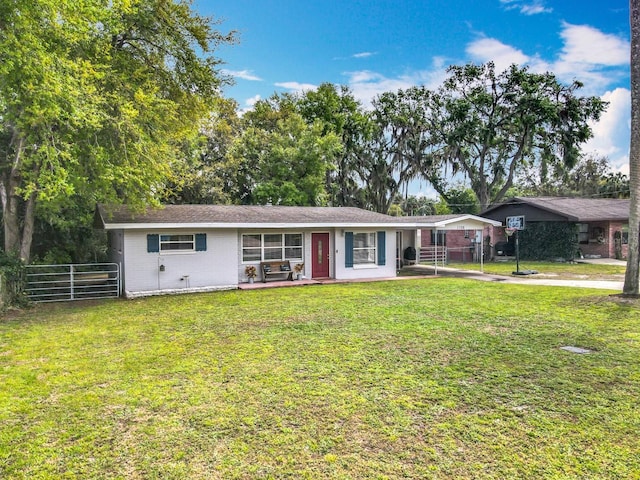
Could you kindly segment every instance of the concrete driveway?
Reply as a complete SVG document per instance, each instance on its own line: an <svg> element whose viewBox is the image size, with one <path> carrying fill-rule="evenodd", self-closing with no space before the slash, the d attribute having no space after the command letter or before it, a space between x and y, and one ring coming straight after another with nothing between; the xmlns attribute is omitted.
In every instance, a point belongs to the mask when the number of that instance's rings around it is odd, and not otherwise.
<svg viewBox="0 0 640 480"><path fill-rule="evenodd" d="M445 267L438 267L437 272L437 276L445 276L461 278L467 278L482 281L516 284L569 287L587 288L613 290L622 292L623 286L623 281L608 281L569 279L570 280L562 279L536 278L536 275L526 276L508 276L487 274L476 271L461 270ZM416 265L406 268L425 275L434 275L435 271L434 267L429 265ZM596 259L599 260L614 260L612 259ZM613 261L620 262L618 259Z"/></svg>

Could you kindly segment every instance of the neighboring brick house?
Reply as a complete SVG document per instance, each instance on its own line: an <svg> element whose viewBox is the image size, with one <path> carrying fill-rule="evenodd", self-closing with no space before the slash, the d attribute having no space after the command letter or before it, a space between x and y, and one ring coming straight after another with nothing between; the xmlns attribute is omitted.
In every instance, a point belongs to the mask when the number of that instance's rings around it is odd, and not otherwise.
<svg viewBox="0 0 640 480"><path fill-rule="evenodd" d="M628 248L628 225L630 204L629 199L551 197L514 197L503 203L492 206L481 214L484 217L502 222L508 226L510 219L522 219L525 225L537 222L566 222L576 224L578 228L578 236L579 248L584 256L599 256L603 258L626 258ZM508 241L503 228L497 228L494 233L494 243L504 242Z"/></svg>
<svg viewBox="0 0 640 480"><path fill-rule="evenodd" d="M403 236L410 232L405 231L396 241L400 252L405 252L404 248L408 246L415 246L419 263L424 263L469 262L480 263L482 271L482 261L490 259L491 241L490 236L494 228L499 227L501 222L469 214L451 214L443 215L397 217L400 222L417 227L417 234L415 238L411 238L415 243L406 244L403 240ZM484 250L484 256L480 254Z"/></svg>
<svg viewBox="0 0 640 480"><path fill-rule="evenodd" d="M491 222L484 218L468 214L450 214L421 217L424 221L437 223L439 228L422 229L420 245L422 249L429 249L435 246L446 247L447 253L447 261L460 262L480 262L480 250L484 249L484 259L488 261L491 257L491 246L493 242L493 229L502 230L495 222ZM460 220L465 218L477 220L475 223L469 223L461 228L463 224ZM456 229L445 228L446 224L456 221Z"/></svg>

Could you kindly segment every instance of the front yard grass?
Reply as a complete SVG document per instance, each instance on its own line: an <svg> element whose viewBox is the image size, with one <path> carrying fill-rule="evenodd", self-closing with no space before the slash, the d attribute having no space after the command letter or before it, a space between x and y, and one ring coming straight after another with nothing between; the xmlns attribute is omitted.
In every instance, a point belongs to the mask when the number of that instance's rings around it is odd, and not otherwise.
<svg viewBox="0 0 640 480"><path fill-rule="evenodd" d="M534 276L539 277L563 279L601 280L624 281L626 266L620 265L576 263L550 262L524 260L520 262L520 270L535 270L539 273ZM511 276L512 272L516 270L516 260L510 260L508 261L496 261L484 263L483 267L484 273L498 275L504 275ZM479 270L481 266L477 263L463 263L451 262L445 266L452 268L464 270Z"/></svg>
<svg viewBox="0 0 640 480"><path fill-rule="evenodd" d="M37 307L0 322L0 478L205 478L209 479L298 478L404 479L413 478L640 478L640 447L640 303L600 291L491 283L449 278L425 279L229 292ZM590 349L591 354L579 355L559 349L565 344Z"/></svg>

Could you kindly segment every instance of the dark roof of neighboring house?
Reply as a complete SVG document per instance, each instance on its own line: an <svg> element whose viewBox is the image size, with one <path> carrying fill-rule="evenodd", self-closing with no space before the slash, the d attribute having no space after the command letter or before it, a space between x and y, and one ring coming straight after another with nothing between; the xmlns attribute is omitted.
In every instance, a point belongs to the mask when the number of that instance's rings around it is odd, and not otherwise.
<svg viewBox="0 0 640 480"><path fill-rule="evenodd" d="M445 214L441 215L432 215L422 216L402 217L404 218L417 220L427 222L440 222L448 220L453 220L465 217L469 217L473 215L463 214Z"/></svg>
<svg viewBox="0 0 640 480"><path fill-rule="evenodd" d="M566 217L570 221L582 222L608 220L628 220L629 214L630 203L629 199L591 198L557 197L514 197L503 203L492 206L479 215L483 215L508 206L516 204L525 204Z"/></svg>
<svg viewBox="0 0 640 480"><path fill-rule="evenodd" d="M423 225L432 226L438 228L448 225L455 225L455 229L462 228L461 222L465 222L473 224L482 223L497 226L501 224L500 222L470 214L447 214L443 215L413 216L396 217L398 221L402 223Z"/></svg>

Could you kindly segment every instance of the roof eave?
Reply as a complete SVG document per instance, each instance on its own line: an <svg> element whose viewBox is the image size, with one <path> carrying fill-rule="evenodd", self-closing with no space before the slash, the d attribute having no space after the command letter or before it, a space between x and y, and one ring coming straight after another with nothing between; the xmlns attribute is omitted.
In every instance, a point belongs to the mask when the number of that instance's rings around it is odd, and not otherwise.
<svg viewBox="0 0 640 480"><path fill-rule="evenodd" d="M351 222L327 223L323 222L311 223L244 223L240 222L234 223L212 223L201 222L197 223L103 223L105 230L114 230L118 229L127 230L153 230L168 229L172 230L179 229L279 229L302 228L307 229L322 228L406 228L407 224L393 223L378 223L374 222L358 223Z"/></svg>

